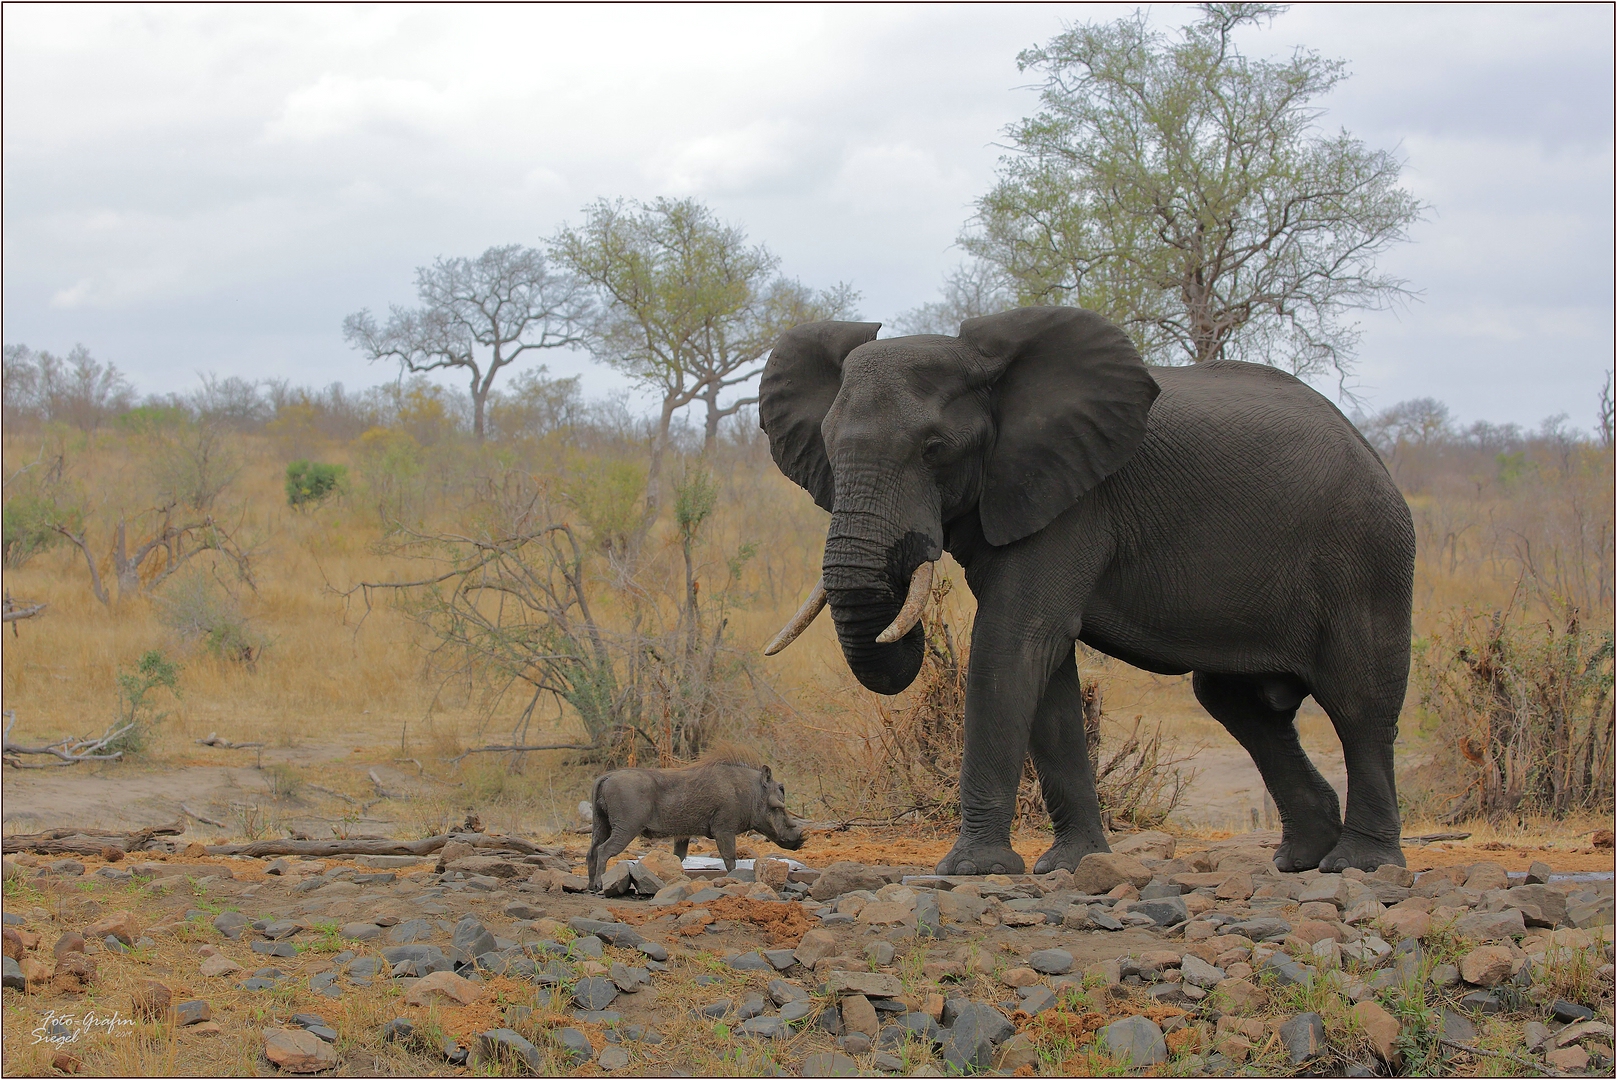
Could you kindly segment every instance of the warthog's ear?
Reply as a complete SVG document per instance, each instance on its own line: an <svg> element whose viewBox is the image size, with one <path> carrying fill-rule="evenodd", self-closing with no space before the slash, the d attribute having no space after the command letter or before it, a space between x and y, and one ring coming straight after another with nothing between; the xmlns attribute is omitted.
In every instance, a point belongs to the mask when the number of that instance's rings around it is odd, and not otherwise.
<svg viewBox="0 0 1617 1080"><path fill-rule="evenodd" d="M760 769L762 780L766 784L772 780L772 770L767 764L759 767Z"/></svg>

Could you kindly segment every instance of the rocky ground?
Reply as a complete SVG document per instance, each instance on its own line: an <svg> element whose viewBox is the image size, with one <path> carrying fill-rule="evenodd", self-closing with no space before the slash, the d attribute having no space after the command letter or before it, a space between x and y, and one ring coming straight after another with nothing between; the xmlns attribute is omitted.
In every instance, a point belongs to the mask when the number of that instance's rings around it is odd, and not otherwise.
<svg viewBox="0 0 1617 1080"><path fill-rule="evenodd" d="M1188 852L1162 833L1117 837L1115 852L1047 876L936 878L923 867L840 863L804 870L771 858L714 880L690 875L664 850L612 864L601 896L582 891L581 850L506 856L451 843L438 858L265 859L207 858L200 848L113 860L19 855L5 867L5 1074L382 1074L941 1075L973 1071L1013 1074L1611 1075L1613 1064L1612 882L1559 879L1542 863L1514 876L1494 862L1410 871L1280 874L1271 863L1274 835L1252 833Z"/></svg>

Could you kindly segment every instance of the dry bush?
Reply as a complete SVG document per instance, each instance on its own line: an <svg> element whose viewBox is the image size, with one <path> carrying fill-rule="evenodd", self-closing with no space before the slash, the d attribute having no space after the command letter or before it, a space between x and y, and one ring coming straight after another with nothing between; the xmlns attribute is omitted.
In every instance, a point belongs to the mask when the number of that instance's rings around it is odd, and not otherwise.
<svg viewBox="0 0 1617 1080"><path fill-rule="evenodd" d="M1559 820L1579 812L1612 813L1614 792L1613 633L1585 628L1573 607L1559 621L1525 622L1509 608L1485 614L1466 608L1452 614L1444 627L1418 646L1413 672L1427 729L1433 734L1434 757L1415 777L1438 820L1455 821L1475 815L1494 822L1523 815L1543 815Z"/></svg>
<svg viewBox="0 0 1617 1080"><path fill-rule="evenodd" d="M915 684L900 707L877 706L878 723L859 768L864 784L855 786L872 802L860 809L892 819L905 816L934 822L957 821L960 816L959 776L964 755L964 722L969 644L950 627L944 602L953 587L949 578L939 577L925 623L927 639L925 659ZM1128 734L1113 746L1104 734L1102 686L1091 678L1083 687L1085 732L1105 826L1155 827L1179 806L1196 773L1179 767L1196 753L1166 750L1161 725L1142 735L1143 717L1136 717ZM1025 762L1017 796L1016 821L1024 824L1044 818L1044 806L1031 760Z"/></svg>

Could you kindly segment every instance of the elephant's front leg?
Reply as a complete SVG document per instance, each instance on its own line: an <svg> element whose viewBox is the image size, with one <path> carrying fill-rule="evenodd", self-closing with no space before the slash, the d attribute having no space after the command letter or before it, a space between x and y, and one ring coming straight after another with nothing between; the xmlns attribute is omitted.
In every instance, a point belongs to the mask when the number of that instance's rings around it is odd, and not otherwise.
<svg viewBox="0 0 1617 1080"><path fill-rule="evenodd" d="M1020 647L995 647L994 635L982 633L983 620L979 617L969 666L965 723L965 746L961 777L962 829L954 849L937 865L939 874L1024 873L1025 861L1011 848L1010 835L1018 787L1039 700L1052 672L1048 652L1023 641Z"/></svg>
<svg viewBox="0 0 1617 1080"><path fill-rule="evenodd" d="M1039 778L1042 796L1055 834L1055 844L1037 861L1034 872L1041 875L1062 868L1073 870L1085 854L1110 851L1105 837L1084 726L1084 707L1074 654L1069 644L1062 662L1050 679L1036 710L1029 747Z"/></svg>

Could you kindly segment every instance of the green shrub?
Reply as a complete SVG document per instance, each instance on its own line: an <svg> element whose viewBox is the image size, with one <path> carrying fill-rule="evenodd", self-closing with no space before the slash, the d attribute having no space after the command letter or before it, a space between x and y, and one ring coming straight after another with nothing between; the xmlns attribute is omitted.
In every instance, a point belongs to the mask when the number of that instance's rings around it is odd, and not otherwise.
<svg viewBox="0 0 1617 1080"><path fill-rule="evenodd" d="M158 599L160 621L188 641L199 641L217 657L253 666L267 643L255 630L236 599L206 574L198 572L177 578Z"/></svg>
<svg viewBox="0 0 1617 1080"><path fill-rule="evenodd" d="M150 650L141 656L134 671L120 671L116 677L120 693L120 724L130 724L129 729L106 747L107 751L137 752L143 747L149 727L167 717L168 713L156 714L147 698L154 689L165 688L177 698L180 666L170 661L159 650Z"/></svg>
<svg viewBox="0 0 1617 1080"><path fill-rule="evenodd" d="M347 471L346 466L313 462L301 459L288 464L286 471L285 489L289 506L296 508L312 504L318 505L341 488Z"/></svg>
<svg viewBox="0 0 1617 1080"><path fill-rule="evenodd" d="M80 516L76 511L61 506L46 494L22 493L5 502L3 510L3 538L0 542L4 565L13 569L20 566L33 556L47 549L61 539L57 524L72 529L80 527Z"/></svg>

